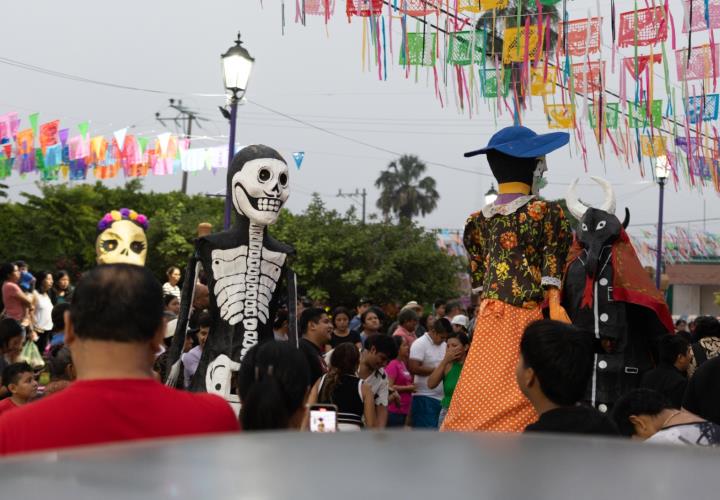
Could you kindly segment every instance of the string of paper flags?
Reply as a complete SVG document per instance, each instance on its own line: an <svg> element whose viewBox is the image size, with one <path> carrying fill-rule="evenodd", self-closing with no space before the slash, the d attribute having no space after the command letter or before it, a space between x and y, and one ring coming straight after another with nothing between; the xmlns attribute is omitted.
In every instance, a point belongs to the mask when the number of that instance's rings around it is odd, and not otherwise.
<svg viewBox="0 0 720 500"><path fill-rule="evenodd" d="M39 112L28 115L29 128L21 128L21 119L17 111L0 115L0 179L4 179L15 173L22 175L37 173L43 181L50 181L63 179L84 180L91 174L97 179L111 179L121 175L125 177L144 177L148 175L171 175L178 172L195 172L227 168L228 145L190 148L190 139L165 132L152 137L140 136L128 133L128 127L114 131L111 136L91 135L87 121L77 124L77 135L71 135L71 128L61 128L60 119L38 124ZM305 152L294 152L293 157L296 167L300 168L305 156Z"/></svg>
<svg viewBox="0 0 720 500"><path fill-rule="evenodd" d="M610 152L629 166L636 165L644 177L658 156L668 156L674 181L701 188L711 187L720 193L720 156L717 127L720 98L717 83L720 67L720 47L715 41L715 29L720 28L720 0L608 0L587 10L587 15L571 20L567 6L570 0L316 0L295 0L295 22L306 25L308 16L322 17L326 25L343 3L348 22L362 21L362 68L376 68L379 80L388 79L388 68L395 60L407 78L418 78L420 68L428 70L441 106L453 99L460 110L476 116L487 105L496 123L504 118L519 123L538 98L550 129L570 129L587 168L587 154L592 141L604 160ZM683 6L683 20L675 20L670 4ZM687 44L681 48L679 38L686 35ZM399 27L401 34L399 42L393 35ZM283 0L283 15L288 13Z"/></svg>

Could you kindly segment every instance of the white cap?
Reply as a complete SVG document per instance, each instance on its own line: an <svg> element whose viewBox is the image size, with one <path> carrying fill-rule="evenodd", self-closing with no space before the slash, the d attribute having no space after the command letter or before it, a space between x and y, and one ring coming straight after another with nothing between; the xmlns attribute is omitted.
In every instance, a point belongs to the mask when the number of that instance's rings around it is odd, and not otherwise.
<svg viewBox="0 0 720 500"><path fill-rule="evenodd" d="M456 325L460 325L467 329L469 324L469 320L467 316L463 315L457 315L452 319L451 324Z"/></svg>

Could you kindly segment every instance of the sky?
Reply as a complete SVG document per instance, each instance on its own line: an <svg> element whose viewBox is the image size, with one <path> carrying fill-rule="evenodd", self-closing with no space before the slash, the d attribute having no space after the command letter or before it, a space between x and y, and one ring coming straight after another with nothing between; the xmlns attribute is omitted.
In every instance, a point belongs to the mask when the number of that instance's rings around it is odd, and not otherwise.
<svg viewBox="0 0 720 500"><path fill-rule="evenodd" d="M285 0L286 26L282 34L281 0L248 0L191 2L126 0L115 7L103 2L78 0L72 2L40 1L5 3L2 18L18 21L5 23L0 38L0 57L85 78L156 91L136 91L60 78L0 63L0 114L17 110L27 126L27 114L40 112L40 123L54 119L69 127L89 119L91 134L111 136L113 131L129 126L132 134L151 136L168 130L155 120L155 112L170 113L168 98L179 99L209 120L193 131L193 144L201 147L226 144L229 124L216 109L225 102L219 56L232 45L238 31L256 61L245 103L238 110L237 144L263 143L277 148L292 165L292 151L305 151L305 159L300 169L291 168L289 209L297 213L306 207L312 192L319 192L327 206L345 212L354 202L337 196L338 190L349 192L366 188L368 213L377 213L375 179L399 154L415 154L428 163L427 174L435 178L440 196L437 209L418 221L427 228L461 229L468 214L482 208L484 195L493 180L484 157L465 159L462 153L485 145L496 130L512 123L507 113L495 121L487 103L480 104L480 112L470 117L457 109L453 97L443 108L435 97L432 74L423 69L407 78L397 62L400 34L399 21L394 20L393 31L395 50L386 81L379 81L376 68L362 68L362 22L346 20L343 1L337 1L336 14L326 29L322 19L308 16L306 27L295 23L295 1ZM632 228L652 230L658 216L658 188L651 178L642 179L636 164L629 167L609 154L604 163L590 142L587 173L574 144L548 156L548 185L541 193L549 199L564 197L571 180L580 177L579 194L585 202L601 203L601 190L590 181L589 175L604 176L615 186L619 214L626 205L632 213ZM705 208L707 230L720 232L720 200L712 188L703 193L682 184L666 188L666 222L702 219ZM191 174L189 181L189 193L216 193L224 191L225 172ZM569 1L570 19L595 15L601 3L601 15L609 16L609 4L592 0ZM182 176L146 177L144 189L158 191L179 190ZM22 191L37 192L33 175L24 178L14 175L5 181L14 200ZM540 132L547 131L540 101L535 100L523 123ZM632 10L633 0L616 0L617 11ZM679 27L682 21L680 2L671 4ZM701 229L704 224L682 222L681 226ZM678 47L685 46L687 39L679 32ZM123 178L107 181L109 185L123 185ZM617 73L608 80L617 85Z"/></svg>

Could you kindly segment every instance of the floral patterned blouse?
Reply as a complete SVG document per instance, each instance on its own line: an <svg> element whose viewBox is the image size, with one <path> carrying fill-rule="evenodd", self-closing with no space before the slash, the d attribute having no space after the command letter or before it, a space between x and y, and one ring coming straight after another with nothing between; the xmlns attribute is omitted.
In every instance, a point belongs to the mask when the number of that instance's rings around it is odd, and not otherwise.
<svg viewBox="0 0 720 500"><path fill-rule="evenodd" d="M539 306L544 301L544 286L560 287L565 260L572 241L572 231L559 203L537 200L529 196L505 205L490 205L481 211L473 214L467 220L464 236L464 244L470 257L470 270L473 288L481 289L482 299L496 299L518 307L531 309Z"/></svg>

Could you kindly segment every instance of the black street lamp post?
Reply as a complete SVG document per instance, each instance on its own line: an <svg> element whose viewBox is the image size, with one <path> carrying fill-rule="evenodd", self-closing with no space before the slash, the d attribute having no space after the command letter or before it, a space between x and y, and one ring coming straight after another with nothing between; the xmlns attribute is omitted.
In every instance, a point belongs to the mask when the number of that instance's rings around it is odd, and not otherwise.
<svg viewBox="0 0 720 500"><path fill-rule="evenodd" d="M228 169L235 154L235 141L237 108L238 104L245 94L248 82L253 69L254 59L243 46L239 32L235 44L230 48L221 57L225 89L230 92L229 99L230 111L229 115L230 125L228 156ZM228 229L231 222L232 192L226 191L224 228Z"/></svg>
<svg viewBox="0 0 720 500"><path fill-rule="evenodd" d="M657 289L660 290L661 285L662 263L663 239L663 223L664 201L664 188L670 173L669 170L668 160L666 156L661 156L656 158L656 179L659 186L659 210L657 232L656 265L655 279Z"/></svg>

